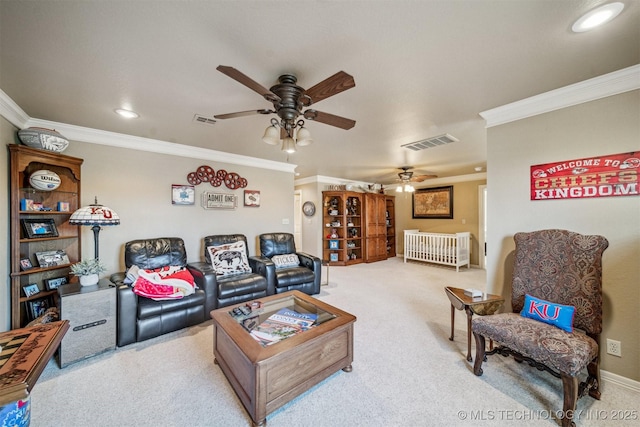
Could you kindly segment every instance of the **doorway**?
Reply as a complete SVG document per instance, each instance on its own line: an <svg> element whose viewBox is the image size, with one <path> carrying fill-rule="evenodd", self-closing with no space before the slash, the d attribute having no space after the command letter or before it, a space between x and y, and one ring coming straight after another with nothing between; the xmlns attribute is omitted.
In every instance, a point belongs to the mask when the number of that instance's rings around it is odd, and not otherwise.
<svg viewBox="0 0 640 427"><path fill-rule="evenodd" d="M486 269L486 245L487 223L487 208L486 204L487 198L487 185L481 185L477 188L479 188L478 198L479 214L479 258L479 265L481 269Z"/></svg>

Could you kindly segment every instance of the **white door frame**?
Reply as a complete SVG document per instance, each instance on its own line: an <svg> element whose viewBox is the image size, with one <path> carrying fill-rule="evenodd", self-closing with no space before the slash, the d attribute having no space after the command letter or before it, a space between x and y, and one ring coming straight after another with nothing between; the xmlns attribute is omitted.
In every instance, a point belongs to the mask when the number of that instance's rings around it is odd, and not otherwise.
<svg viewBox="0 0 640 427"><path fill-rule="evenodd" d="M480 185L478 188L478 196L479 218L479 222L478 226L479 234L478 238L479 242L479 265L481 269L486 269L486 252L485 248L486 244L486 226L487 222L486 213L487 185Z"/></svg>

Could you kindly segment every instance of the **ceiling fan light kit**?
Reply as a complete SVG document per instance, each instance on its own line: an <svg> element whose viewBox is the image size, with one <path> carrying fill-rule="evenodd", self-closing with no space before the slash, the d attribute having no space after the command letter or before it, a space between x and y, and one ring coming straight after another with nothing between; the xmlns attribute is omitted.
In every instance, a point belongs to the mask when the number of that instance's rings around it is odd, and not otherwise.
<svg viewBox="0 0 640 427"><path fill-rule="evenodd" d="M272 125L266 128L265 132L262 139L264 142L270 145L277 145L281 142L279 138L280 132L277 126L277 121L274 119L272 119Z"/></svg>
<svg viewBox="0 0 640 427"><path fill-rule="evenodd" d="M290 154L296 152L296 144L293 138L289 137L285 137L282 141L282 146L281 150L286 152Z"/></svg>
<svg viewBox="0 0 640 427"><path fill-rule="evenodd" d="M303 111L301 109L356 86L352 76L342 71L337 73L306 90L296 85L297 79L293 74L284 74L279 77L279 83L267 89L239 71L232 67L220 65L217 70L258 93L266 100L272 103L274 110L252 110L234 113L215 115L215 119L224 119L240 117L257 114L277 114L281 121L271 118L271 125L266 129L262 139L266 143L272 145L282 144L281 149L289 153L296 152L296 146L306 146L313 143L310 131L304 127L304 120L296 120L301 114L305 119L319 122L347 130L355 126L355 121L350 119L311 109Z"/></svg>
<svg viewBox="0 0 640 427"><path fill-rule="evenodd" d="M412 185L408 184L401 184L397 186L396 191L397 192L406 192L410 193L415 191L415 189Z"/></svg>

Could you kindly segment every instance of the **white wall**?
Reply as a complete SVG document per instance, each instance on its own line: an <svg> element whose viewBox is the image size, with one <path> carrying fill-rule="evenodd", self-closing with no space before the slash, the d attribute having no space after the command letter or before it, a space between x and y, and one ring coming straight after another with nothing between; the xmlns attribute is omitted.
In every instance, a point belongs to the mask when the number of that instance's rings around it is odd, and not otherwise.
<svg viewBox="0 0 640 427"><path fill-rule="evenodd" d="M487 185L488 189L487 278L489 292L503 294L509 299L513 244L513 236L516 232L550 228L567 229L578 233L603 235L610 241L603 257L604 325L601 343L606 343L606 337L622 341L623 358L611 356L601 351L602 369L636 381L640 380L640 271L640 197L636 196L562 200L531 201L529 175L531 165L640 150L640 90L632 91L498 126L488 129L487 164Z"/></svg>
<svg viewBox="0 0 640 427"><path fill-rule="evenodd" d="M215 234L241 233L247 236L251 256L258 252L257 236L261 233L277 231L293 232L293 174L249 167L98 145L72 142L64 154L83 158L81 205L93 204L94 196L98 196L98 202L113 209L120 216L121 224L115 227L105 227L100 233L100 258L106 263L109 273L123 269L123 244L130 240L141 238L166 237L179 237L184 238L189 262L201 260L203 256L203 237ZM226 186L214 187L207 183L196 185L196 205L171 205L171 184L188 184L186 175L202 165L209 165L216 171L220 169L237 173L248 180L247 189L260 191L261 200L260 207L243 207L243 189L230 190ZM201 207L201 195L204 191L238 195L238 207L234 210L206 210ZM82 246L83 258L93 257L93 234L87 226L82 235ZM289 220L287 225L283 225L283 219Z"/></svg>
<svg viewBox="0 0 640 427"><path fill-rule="evenodd" d="M301 251L317 256L322 259L322 212L323 212L321 191L318 190L318 184L314 182L296 186L296 190L301 190L302 203L309 201L314 203L316 208L316 212L313 216L309 217L302 215L302 233L303 239Z"/></svg>

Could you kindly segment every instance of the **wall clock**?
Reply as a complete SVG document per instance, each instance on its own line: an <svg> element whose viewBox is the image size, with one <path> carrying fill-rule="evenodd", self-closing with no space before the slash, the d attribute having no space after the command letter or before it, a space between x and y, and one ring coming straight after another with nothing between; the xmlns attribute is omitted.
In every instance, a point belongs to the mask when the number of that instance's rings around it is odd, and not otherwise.
<svg viewBox="0 0 640 427"><path fill-rule="evenodd" d="M316 210L314 203L310 201L308 201L303 204L302 208L304 215L310 217L314 215Z"/></svg>

